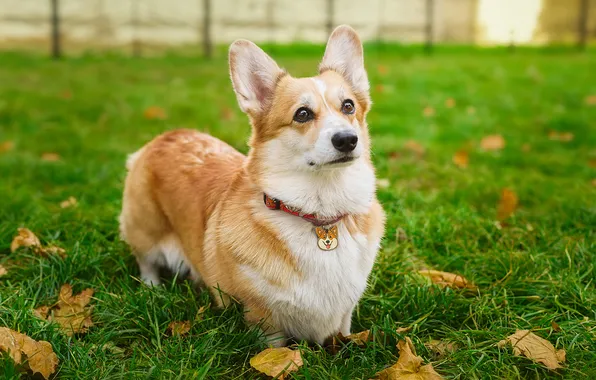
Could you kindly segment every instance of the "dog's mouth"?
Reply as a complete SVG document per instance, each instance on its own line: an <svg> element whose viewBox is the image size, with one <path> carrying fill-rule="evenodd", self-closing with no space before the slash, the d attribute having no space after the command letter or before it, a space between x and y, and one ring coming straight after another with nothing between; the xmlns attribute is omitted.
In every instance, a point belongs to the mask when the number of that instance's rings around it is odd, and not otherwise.
<svg viewBox="0 0 596 380"><path fill-rule="evenodd" d="M326 163L323 165L332 165L344 163L347 163L355 160L355 157L351 156L344 156L334 160Z"/></svg>

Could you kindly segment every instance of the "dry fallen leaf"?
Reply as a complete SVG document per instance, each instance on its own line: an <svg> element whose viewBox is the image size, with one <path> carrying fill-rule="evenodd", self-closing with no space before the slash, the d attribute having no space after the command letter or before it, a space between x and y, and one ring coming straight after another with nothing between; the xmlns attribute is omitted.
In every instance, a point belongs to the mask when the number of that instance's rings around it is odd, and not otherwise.
<svg viewBox="0 0 596 380"><path fill-rule="evenodd" d="M550 140L557 141L568 142L573 140L574 136L574 134L569 132L559 132L551 130L548 135Z"/></svg>
<svg viewBox="0 0 596 380"><path fill-rule="evenodd" d="M482 139L480 144L482 149L486 151L495 151L503 149L505 145L505 141L503 137L500 135L488 135L490 136L486 136Z"/></svg>
<svg viewBox="0 0 596 380"><path fill-rule="evenodd" d="M33 232L26 228L18 228L18 233L13 239L10 246L11 252L15 252L18 249L22 247L31 247L35 249L41 248L41 242Z"/></svg>
<svg viewBox="0 0 596 380"><path fill-rule="evenodd" d="M377 377L382 380L439 380L443 378L436 372L431 364L421 366L423 359L419 356L416 355L415 349L409 337L405 337L406 340L400 340L397 346L400 355L396 364L378 373Z"/></svg>
<svg viewBox="0 0 596 380"><path fill-rule="evenodd" d="M60 160L60 156L56 153L48 152L41 154L41 159L48 162L55 162Z"/></svg>
<svg viewBox="0 0 596 380"><path fill-rule="evenodd" d="M527 143L524 143L521 148L523 152L527 153L528 152L531 150L531 145Z"/></svg>
<svg viewBox="0 0 596 380"><path fill-rule="evenodd" d="M13 149L15 144L14 143L13 141L2 141L4 142L0 143L0 153L8 152L9 151Z"/></svg>
<svg viewBox="0 0 596 380"><path fill-rule="evenodd" d="M592 186L596 187L596 178L591 181Z"/></svg>
<svg viewBox="0 0 596 380"><path fill-rule="evenodd" d="M190 321L183 321L181 322L177 321L173 321L169 323L168 328L170 330L170 334L173 336L181 336L185 335L189 332L191 327L190 325Z"/></svg>
<svg viewBox="0 0 596 380"><path fill-rule="evenodd" d="M396 235L395 233L396 239L396 240L399 244L399 242L403 242L408 240L408 237L404 229L400 227L399 226L396 230Z"/></svg>
<svg viewBox="0 0 596 380"><path fill-rule="evenodd" d="M143 114L145 118L145 119L152 120L164 120L168 117L164 109L158 106L151 106L145 109Z"/></svg>
<svg viewBox="0 0 596 380"><path fill-rule="evenodd" d="M411 331L412 329L412 325L405 327L398 327L396 330L397 333L400 334L404 334Z"/></svg>
<svg viewBox="0 0 596 380"><path fill-rule="evenodd" d="M434 108L429 106L426 106L423 111L423 115L426 117L430 117L434 116L435 112Z"/></svg>
<svg viewBox="0 0 596 380"><path fill-rule="evenodd" d="M390 183L389 179L385 178L378 178L376 182L377 182L377 187L381 189L385 189L390 187Z"/></svg>
<svg viewBox="0 0 596 380"><path fill-rule="evenodd" d="M2 265L0 265L0 277L1 277L7 274L8 272L6 268Z"/></svg>
<svg viewBox="0 0 596 380"><path fill-rule="evenodd" d="M354 333L346 336L344 337L340 337L341 340L348 342L350 341L355 343L356 345L360 346L364 346L367 342L371 341L373 337L370 333L370 330L365 330L363 331L358 333Z"/></svg>
<svg viewBox="0 0 596 380"><path fill-rule="evenodd" d="M388 69L387 66L383 65L378 65L377 70L379 74L384 75L388 73Z"/></svg>
<svg viewBox="0 0 596 380"><path fill-rule="evenodd" d="M68 199L61 202L60 205L61 208L67 208L72 206L76 206L78 202L77 201L73 196L70 196Z"/></svg>
<svg viewBox="0 0 596 380"><path fill-rule="evenodd" d="M477 288L474 284L462 276L456 274L434 270L422 270L417 273L430 279L434 283L442 287L447 287L465 289L476 290Z"/></svg>
<svg viewBox="0 0 596 380"><path fill-rule="evenodd" d="M381 93L383 93L385 91L385 87L381 84L377 84L375 87L376 92Z"/></svg>
<svg viewBox="0 0 596 380"><path fill-rule="evenodd" d="M66 284L61 287L58 301L55 305L48 307L40 307L35 309L34 313L43 319L44 315L47 316L47 320L58 323L61 329L66 335L71 336L77 333L85 333L93 324L91 317L91 309L88 305L95 290L89 288L74 296L72 294L72 288L70 284Z"/></svg>
<svg viewBox="0 0 596 380"><path fill-rule="evenodd" d="M409 140L403 145L405 146L403 147L419 156L421 156L425 154L425 148L419 143L413 140Z"/></svg>
<svg viewBox="0 0 596 380"><path fill-rule="evenodd" d="M51 344L46 341L36 341L25 335L4 327L0 327L0 351L8 352L8 354L16 364L24 364L34 373L40 373L46 380L54 373L59 362L58 358L54 352Z"/></svg>
<svg viewBox="0 0 596 380"><path fill-rule="evenodd" d="M437 358L443 357L456 351L458 346L454 343L441 340L432 340L429 342L424 344L428 349L434 353Z"/></svg>
<svg viewBox="0 0 596 380"><path fill-rule="evenodd" d="M469 160L469 156L468 152L464 150L460 150L455 153L452 159L454 164L460 168L464 169L468 167Z"/></svg>
<svg viewBox="0 0 596 380"><path fill-rule="evenodd" d="M35 308L33 311L34 316L35 316L40 319L46 320L49 312L51 308L48 306L40 306L42 307Z"/></svg>
<svg viewBox="0 0 596 380"><path fill-rule="evenodd" d="M272 377L276 377L279 379L284 379L290 372L298 370L303 364L303 362L299 351L295 351L285 347L279 348L268 348L250 359L250 365L260 372Z"/></svg>
<svg viewBox="0 0 596 380"><path fill-rule="evenodd" d="M445 106L448 108L452 108L455 107L456 103L455 99L451 98L447 98L445 102Z"/></svg>
<svg viewBox="0 0 596 380"><path fill-rule="evenodd" d="M536 335L528 330L517 330L516 332L497 344L500 348L504 346L509 342L513 348L514 355L519 356L524 356L532 360L543 364L549 369L554 370L563 367L559 364L565 362L566 356L565 350L556 350L550 342Z"/></svg>
<svg viewBox="0 0 596 380"><path fill-rule="evenodd" d="M476 111L475 107L471 106L468 106L466 110L466 111L468 115L472 115L476 113Z"/></svg>
<svg viewBox="0 0 596 380"><path fill-rule="evenodd" d="M502 221L510 217L514 213L518 206L518 198L516 194L511 190L506 188L502 190L500 201L498 205L497 214L497 220Z"/></svg>
<svg viewBox="0 0 596 380"><path fill-rule="evenodd" d="M589 105L593 106L596 105L596 95L588 95L590 96L586 96L585 100L584 98L586 104Z"/></svg>
<svg viewBox="0 0 596 380"><path fill-rule="evenodd" d="M220 115L221 119L228 121L233 119L234 117L234 112L232 108L228 107L225 107L221 110Z"/></svg>
<svg viewBox="0 0 596 380"><path fill-rule="evenodd" d="M558 322L557 324L554 320L552 321L551 322L551 326L553 330L553 331L557 332L561 332L562 330L558 324Z"/></svg>

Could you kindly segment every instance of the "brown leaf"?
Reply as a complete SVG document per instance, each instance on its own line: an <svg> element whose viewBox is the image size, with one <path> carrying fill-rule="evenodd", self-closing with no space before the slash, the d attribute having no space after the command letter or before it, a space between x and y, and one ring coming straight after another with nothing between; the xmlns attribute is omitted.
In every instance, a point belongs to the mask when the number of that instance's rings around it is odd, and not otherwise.
<svg viewBox="0 0 596 380"><path fill-rule="evenodd" d="M396 240L399 244L399 242L403 242L408 240L408 237L404 229L400 227L399 226L396 230Z"/></svg>
<svg viewBox="0 0 596 380"><path fill-rule="evenodd" d="M61 287L58 301L55 305L48 307L49 311L48 321L55 322L59 324L62 332L69 336L79 333L85 333L93 324L91 317L91 309L88 305L95 290L89 288L74 296L72 294L72 288L70 284L66 284ZM48 316L48 312L42 307L35 309L36 315L43 318L43 313Z"/></svg>
<svg viewBox="0 0 596 380"><path fill-rule="evenodd" d="M427 348L435 354L437 358L443 357L456 351L458 346L454 343L441 340L432 340L429 342L424 344Z"/></svg>
<svg viewBox="0 0 596 380"><path fill-rule="evenodd" d="M596 187L596 178L591 181L592 186Z"/></svg>
<svg viewBox="0 0 596 380"><path fill-rule="evenodd" d="M1 277L7 274L8 272L6 268L2 265L0 265L0 277Z"/></svg>
<svg viewBox="0 0 596 380"><path fill-rule="evenodd" d="M31 247L36 249L41 247L41 242L33 232L26 228L18 228L18 233L13 239L10 246L11 252L15 252L18 249L22 247Z"/></svg>
<svg viewBox="0 0 596 380"><path fill-rule="evenodd" d="M409 337L405 337L406 340L400 340L397 346L400 355L396 364L378 373L377 377L382 380L439 380L443 378L436 372L431 364L421 366L423 359L419 356L416 355L415 349Z"/></svg>
<svg viewBox="0 0 596 380"><path fill-rule="evenodd" d="M0 153L4 153L9 151L13 149L15 144L14 143L13 141L2 141L4 142L0 143Z"/></svg>
<svg viewBox="0 0 596 380"><path fill-rule="evenodd" d="M60 160L60 156L56 153L48 152L41 154L41 159L44 161L51 162L55 162Z"/></svg>
<svg viewBox="0 0 596 380"><path fill-rule="evenodd" d="M422 270L417 273L431 279L430 280L434 283L442 287L447 287L465 289L476 290L477 288L474 284L462 276L456 274L434 270Z"/></svg>
<svg viewBox="0 0 596 380"><path fill-rule="evenodd" d="M455 99L451 98L447 98L445 102L445 106L448 108L452 108L455 107L456 103Z"/></svg>
<svg viewBox="0 0 596 380"><path fill-rule="evenodd" d="M173 321L169 323L168 328L169 329L172 336L181 336L185 335L189 332L191 327L190 325L190 321L183 321L181 322L177 321Z"/></svg>
<svg viewBox="0 0 596 380"><path fill-rule="evenodd" d="M381 84L377 84L375 87L376 92L381 93L383 93L385 91L385 87Z"/></svg>
<svg viewBox="0 0 596 380"><path fill-rule="evenodd" d="M54 245L47 245L49 246L41 247L36 251L39 255L43 256L58 255L62 257L62 258L66 257L65 251L66 250L62 248Z"/></svg>
<svg viewBox="0 0 596 380"><path fill-rule="evenodd" d="M548 135L550 140L555 141L568 142L573 140L574 138L574 134L569 132L559 132L552 130L550 130Z"/></svg>
<svg viewBox="0 0 596 380"><path fill-rule="evenodd" d="M497 221L503 221L508 218L514 213L518 206L518 198L516 194L511 190L506 188L502 190L500 201L498 205L497 214Z"/></svg>
<svg viewBox="0 0 596 380"><path fill-rule="evenodd" d="M406 327L398 327L396 330L397 333L400 334L404 334L411 331L412 330L412 326L408 326Z"/></svg>
<svg viewBox="0 0 596 380"><path fill-rule="evenodd" d="M387 66L383 65L378 65L377 68L378 73L382 75L384 75L388 73L388 69Z"/></svg>
<svg viewBox="0 0 596 380"><path fill-rule="evenodd" d="M60 95L61 98L67 100L72 98L72 92L69 90L64 90Z"/></svg>
<svg viewBox="0 0 596 380"><path fill-rule="evenodd" d="M519 356L524 356L536 362L542 363L544 365L549 369L554 370L563 367L559 364L565 362L566 353L565 350L556 350L550 342L536 335L528 330L517 330L516 332L497 344L500 348L504 346L508 343L513 347L514 355Z"/></svg>
<svg viewBox="0 0 596 380"><path fill-rule="evenodd" d="M482 139L480 144L482 149L486 151L496 151L501 150L505 147L505 142L504 138L500 135L490 135L486 136Z"/></svg>
<svg viewBox="0 0 596 380"><path fill-rule="evenodd" d="M272 377L277 377L280 379L284 379L290 372L298 370L303 364L303 362L299 351L295 351L285 347L279 348L268 348L250 359L250 365L260 372Z"/></svg>
<svg viewBox="0 0 596 380"><path fill-rule="evenodd" d="M527 153L528 152L531 150L531 145L527 143L524 143L521 148L523 152Z"/></svg>
<svg viewBox="0 0 596 380"><path fill-rule="evenodd" d="M61 202L60 205L61 208L67 208L72 206L76 206L78 203L76 199L72 196L71 195L68 199Z"/></svg>
<svg viewBox="0 0 596 380"><path fill-rule="evenodd" d="M426 106L423 110L423 115L426 117L431 117L435 115L435 110L434 108L430 106Z"/></svg>
<svg viewBox="0 0 596 380"><path fill-rule="evenodd" d="M143 114L145 119L150 120L163 120L167 119L167 115L164 109L158 106L151 106L145 109Z"/></svg>
<svg viewBox="0 0 596 380"><path fill-rule="evenodd" d="M348 342L350 341L355 343L356 345L360 346L364 346L367 342L371 341L373 337L370 333L370 330L365 330L363 331L358 333L354 333L344 337L341 337L343 341Z"/></svg>
<svg viewBox="0 0 596 380"><path fill-rule="evenodd" d="M34 373L40 373L46 380L54 373L59 362L58 358L54 352L51 344L46 341L36 341L25 335L4 327L0 327L0 351L8 352L8 354L16 364L24 364Z"/></svg>
<svg viewBox="0 0 596 380"><path fill-rule="evenodd" d="M221 110L220 115L221 119L228 121L233 119L234 117L234 112L232 108L228 107L225 107Z"/></svg>
<svg viewBox="0 0 596 380"><path fill-rule="evenodd" d="M468 167L469 160L469 156L468 152L464 150L460 150L455 153L452 159L454 164L460 168L464 169Z"/></svg>
<svg viewBox="0 0 596 380"><path fill-rule="evenodd" d="M586 105L588 105L592 106L596 105L596 95L588 95L590 96L586 96L584 100Z"/></svg>
<svg viewBox="0 0 596 380"><path fill-rule="evenodd" d="M475 107L471 106L468 106L466 110L466 111L468 115L472 115L476 113L476 111Z"/></svg>
<svg viewBox="0 0 596 380"><path fill-rule="evenodd" d="M404 144L404 148L419 156L421 156L425 154L425 148L419 143L413 140L409 140Z"/></svg>
<svg viewBox="0 0 596 380"><path fill-rule="evenodd" d="M48 306L42 306L37 308L36 307L33 311L33 314L38 318L43 320L47 320L47 317L49 312L51 308Z"/></svg>
<svg viewBox="0 0 596 380"><path fill-rule="evenodd" d="M552 322L551 320L551 326L553 330L553 331L557 332L561 332L562 330L558 324L553 320Z"/></svg>

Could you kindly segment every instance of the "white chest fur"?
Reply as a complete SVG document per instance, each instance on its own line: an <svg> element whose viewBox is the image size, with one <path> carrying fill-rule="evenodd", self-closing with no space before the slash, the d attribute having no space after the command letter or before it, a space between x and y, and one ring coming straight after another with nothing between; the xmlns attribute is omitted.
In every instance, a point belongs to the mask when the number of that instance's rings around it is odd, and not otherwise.
<svg viewBox="0 0 596 380"><path fill-rule="evenodd" d="M368 276L372 268L379 241L371 242L362 234L351 235L342 221L338 222L338 247L331 251L322 251L317 244L317 237L311 224L293 216L280 212L269 212L267 217L273 225L278 226L280 239L285 242L295 258L303 276L292 280L289 287L281 288L270 283L259 276L258 272L248 267L244 268L245 274L250 277L260 293L266 300L268 308L272 311L272 318L275 324L280 327L286 336L322 343L324 339L345 329L346 319L348 330L352 311L366 288Z"/></svg>

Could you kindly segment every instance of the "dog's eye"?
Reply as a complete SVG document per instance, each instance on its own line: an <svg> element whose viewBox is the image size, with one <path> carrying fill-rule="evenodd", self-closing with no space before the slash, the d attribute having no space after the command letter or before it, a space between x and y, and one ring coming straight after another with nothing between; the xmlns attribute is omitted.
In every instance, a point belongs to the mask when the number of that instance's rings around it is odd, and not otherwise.
<svg viewBox="0 0 596 380"><path fill-rule="evenodd" d="M345 99L343 103L341 109L342 113L347 114L347 115L352 114L355 112L355 108L354 103L351 99Z"/></svg>
<svg viewBox="0 0 596 380"><path fill-rule="evenodd" d="M294 115L293 120L300 123L304 123L309 121L313 119L315 117L314 116L313 112L309 109L305 107L301 107L296 111Z"/></svg>

